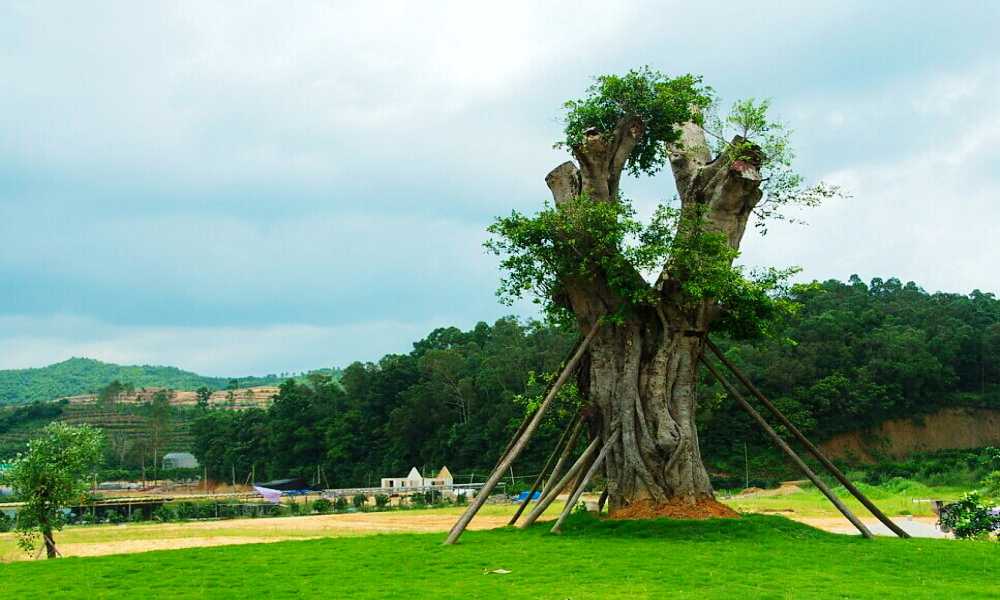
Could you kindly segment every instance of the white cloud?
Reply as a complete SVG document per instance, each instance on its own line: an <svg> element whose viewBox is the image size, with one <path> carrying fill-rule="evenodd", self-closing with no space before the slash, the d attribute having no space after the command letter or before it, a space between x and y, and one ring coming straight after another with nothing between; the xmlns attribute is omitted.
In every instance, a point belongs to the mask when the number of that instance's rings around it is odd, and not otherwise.
<svg viewBox="0 0 1000 600"><path fill-rule="evenodd" d="M930 77L914 97L916 103L934 107L934 112L952 112L958 103L975 103L961 112L969 117L951 121L951 133L916 148L899 148L899 157L885 156L880 160L846 161L843 168L824 177L853 196L800 214L811 224L806 227L777 223L765 239L752 237L745 246L743 260L749 264L802 264L805 278L845 278L855 272L866 278L894 276L919 283L929 290L968 293L975 288L1000 294L1000 269L996 264L995 238L1000 217L1000 177L983 163L983 157L996 157L1000 141L1000 74L984 79L981 69L961 75L949 75L944 81ZM941 95L943 89L977 90L976 94Z"/></svg>
<svg viewBox="0 0 1000 600"><path fill-rule="evenodd" d="M901 276L935 289L997 288L990 247L991 225L1000 221L997 138L1000 66L990 43L997 8L974 2L922 7L918 12L902 2L781 2L725 7L684 3L531 2L471 3L205 2L6 5L0 6L0 281L0 361L41 364L75 352L128 362L148 360L228 373L306 368L340 360L338 334L356 326L363 344L343 360L405 349L434 323L470 324L508 311L495 303L496 261L479 248L491 215L538 208L547 196L542 177L567 155L550 147L559 136L559 103L582 92L592 75L648 64L672 73L698 72L726 98L774 96L776 110L791 124L803 174L841 182L854 196L808 213L809 228L774 225L766 240L748 239L744 261L756 264L801 264L807 277ZM673 194L669 173L623 185L642 212ZM401 324L400 336L380 333L380 323ZM67 325L65 314L74 314L95 326Z"/></svg>
<svg viewBox="0 0 1000 600"><path fill-rule="evenodd" d="M174 366L214 376L257 375L345 365L356 360L377 360L390 348L405 352L412 341L419 340L434 328L451 323L446 318L438 318L417 322L374 321L327 327L304 324L283 324L255 327L128 327L70 315L57 315L43 318L16 316L0 317L0 369L35 367L81 356L123 364L149 364Z"/></svg>

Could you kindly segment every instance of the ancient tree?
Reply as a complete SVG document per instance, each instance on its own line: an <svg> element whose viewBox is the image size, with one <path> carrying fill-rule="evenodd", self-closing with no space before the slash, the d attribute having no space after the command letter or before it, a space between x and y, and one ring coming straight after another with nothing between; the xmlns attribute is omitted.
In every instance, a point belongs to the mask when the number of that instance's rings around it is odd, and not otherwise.
<svg viewBox="0 0 1000 600"><path fill-rule="evenodd" d="M742 101L720 116L711 90L693 75L671 78L645 68L620 76L599 76L584 98L566 103L566 138L559 143L575 158L556 167L545 177L554 201L533 217L515 213L494 222L488 247L501 256L505 274L499 293L505 300L532 293L553 319L565 319L584 333L602 323L576 378L592 438L615 440L602 466L612 512L637 503L699 502L712 500L712 488L701 458L695 421L698 358L710 329L742 337L765 334L770 321L787 306L779 291L792 270L771 270L749 274L733 264L751 218L763 232L767 219L786 218L781 209L792 204L813 205L836 191L823 185L806 188L791 168L786 131L767 117L768 102ZM653 175L669 164L677 194L642 223L620 188L623 173Z"/></svg>

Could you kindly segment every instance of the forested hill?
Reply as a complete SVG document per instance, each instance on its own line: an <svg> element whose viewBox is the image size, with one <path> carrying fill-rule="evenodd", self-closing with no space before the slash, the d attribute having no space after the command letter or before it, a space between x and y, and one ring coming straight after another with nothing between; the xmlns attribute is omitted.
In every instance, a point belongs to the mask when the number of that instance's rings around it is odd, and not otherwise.
<svg viewBox="0 0 1000 600"><path fill-rule="evenodd" d="M0 370L0 405L19 404L35 401L46 401L68 396L94 392L116 380L137 387L163 387L181 390L194 390L203 386L213 390L226 388L231 378L223 377L209 377L167 366L130 366L113 364L85 358L73 358L43 368ZM264 385L277 385L288 377L274 375L262 377L248 377L238 378L239 385L244 387Z"/></svg>
<svg viewBox="0 0 1000 600"><path fill-rule="evenodd" d="M408 354L387 356L377 363L356 363L345 369L338 385L327 385L320 379L305 385L285 384L269 410L209 411L193 427L196 452L213 473L250 472L272 476L309 475L320 465L336 486L363 485L375 478L408 471L410 466L449 466L453 472L488 469L500 454L524 413L525 401L544 390L544 381L535 374L553 372L571 345L576 333L504 318L492 325L481 323L468 332L449 327L435 330ZM889 418L918 416L946 406L1000 406L1000 302L992 294L928 294L913 283L876 279L867 285L854 277L848 282L831 281L796 287L792 295L802 308L776 328L775 337L754 343L715 339L799 426L818 441L842 431L857 430ZM743 461L745 446L767 448L768 443L729 397L705 376L698 418L702 449L710 465L722 472ZM567 402L544 425L520 465L529 472L539 467L572 409Z"/></svg>

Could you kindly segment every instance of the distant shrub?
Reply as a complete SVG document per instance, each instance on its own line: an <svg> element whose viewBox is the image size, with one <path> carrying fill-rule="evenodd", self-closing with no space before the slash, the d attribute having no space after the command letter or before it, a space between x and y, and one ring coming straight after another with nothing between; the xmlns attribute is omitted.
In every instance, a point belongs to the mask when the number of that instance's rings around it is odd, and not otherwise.
<svg viewBox="0 0 1000 600"><path fill-rule="evenodd" d="M198 510L193 502L181 502L174 506L175 515L178 520L190 520L198 517Z"/></svg>
<svg viewBox="0 0 1000 600"><path fill-rule="evenodd" d="M383 494L378 494L374 497L375 503L377 508L382 509L388 506L390 502L390 496Z"/></svg>
<svg viewBox="0 0 1000 600"><path fill-rule="evenodd" d="M986 476L982 481L981 485L983 489L983 493L989 497L996 499L1000 499L1000 470L994 471Z"/></svg>
<svg viewBox="0 0 1000 600"><path fill-rule="evenodd" d="M129 522L140 522L145 520L145 515L141 509L134 509L128 517Z"/></svg>
<svg viewBox="0 0 1000 600"><path fill-rule="evenodd" d="M165 504L157 508L153 513L153 519L160 522L168 522L176 520L176 512L169 506Z"/></svg>
<svg viewBox="0 0 1000 600"><path fill-rule="evenodd" d="M14 526L14 519L5 513L0 510L0 532L7 532L12 530Z"/></svg>
<svg viewBox="0 0 1000 600"><path fill-rule="evenodd" d="M468 505L468 494L458 494L455 499L455 504L461 506Z"/></svg>
<svg viewBox="0 0 1000 600"><path fill-rule="evenodd" d="M341 512L345 511L348 507L348 503L346 497L340 496L342 497L337 497L334 503L334 507L337 512Z"/></svg>
<svg viewBox="0 0 1000 600"><path fill-rule="evenodd" d="M426 505L426 496L422 493L414 493L409 496L409 501L412 506L421 507Z"/></svg>
<svg viewBox="0 0 1000 600"><path fill-rule="evenodd" d="M297 515L301 513L302 507L293 497L286 502L286 506L287 510L290 515Z"/></svg>
<svg viewBox="0 0 1000 600"><path fill-rule="evenodd" d="M355 508L359 509L363 508L367 501L367 496L363 494L357 494L352 498L352 502Z"/></svg>
<svg viewBox="0 0 1000 600"><path fill-rule="evenodd" d="M333 506L333 503L329 499L325 498L319 498L312 503L312 507L313 511L322 514L329 513Z"/></svg>
<svg viewBox="0 0 1000 600"><path fill-rule="evenodd" d="M109 510L104 514L105 519L108 523L117 524L125 522L126 519L124 515L115 510Z"/></svg>
<svg viewBox="0 0 1000 600"><path fill-rule="evenodd" d="M940 512L939 525L943 531L952 531L957 538L982 538L993 532L1000 530L1000 516L990 503L985 501L975 492L971 492L964 495L959 501L943 506Z"/></svg>

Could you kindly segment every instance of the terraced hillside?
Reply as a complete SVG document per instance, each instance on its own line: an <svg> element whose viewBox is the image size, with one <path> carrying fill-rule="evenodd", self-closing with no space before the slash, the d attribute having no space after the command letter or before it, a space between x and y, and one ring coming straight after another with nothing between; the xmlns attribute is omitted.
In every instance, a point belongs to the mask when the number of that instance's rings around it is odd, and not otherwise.
<svg viewBox="0 0 1000 600"><path fill-rule="evenodd" d="M1 423L8 425L0 428L0 458L15 454L50 421L61 421L73 424L89 424L104 431L108 439L110 451L122 459L153 446L149 412L145 406L129 405L106 406L93 403L72 403L63 401L54 403L40 403L15 409L5 409ZM158 433L158 453L190 450L192 443L190 427L193 416L193 410L172 410L167 426Z"/></svg>

